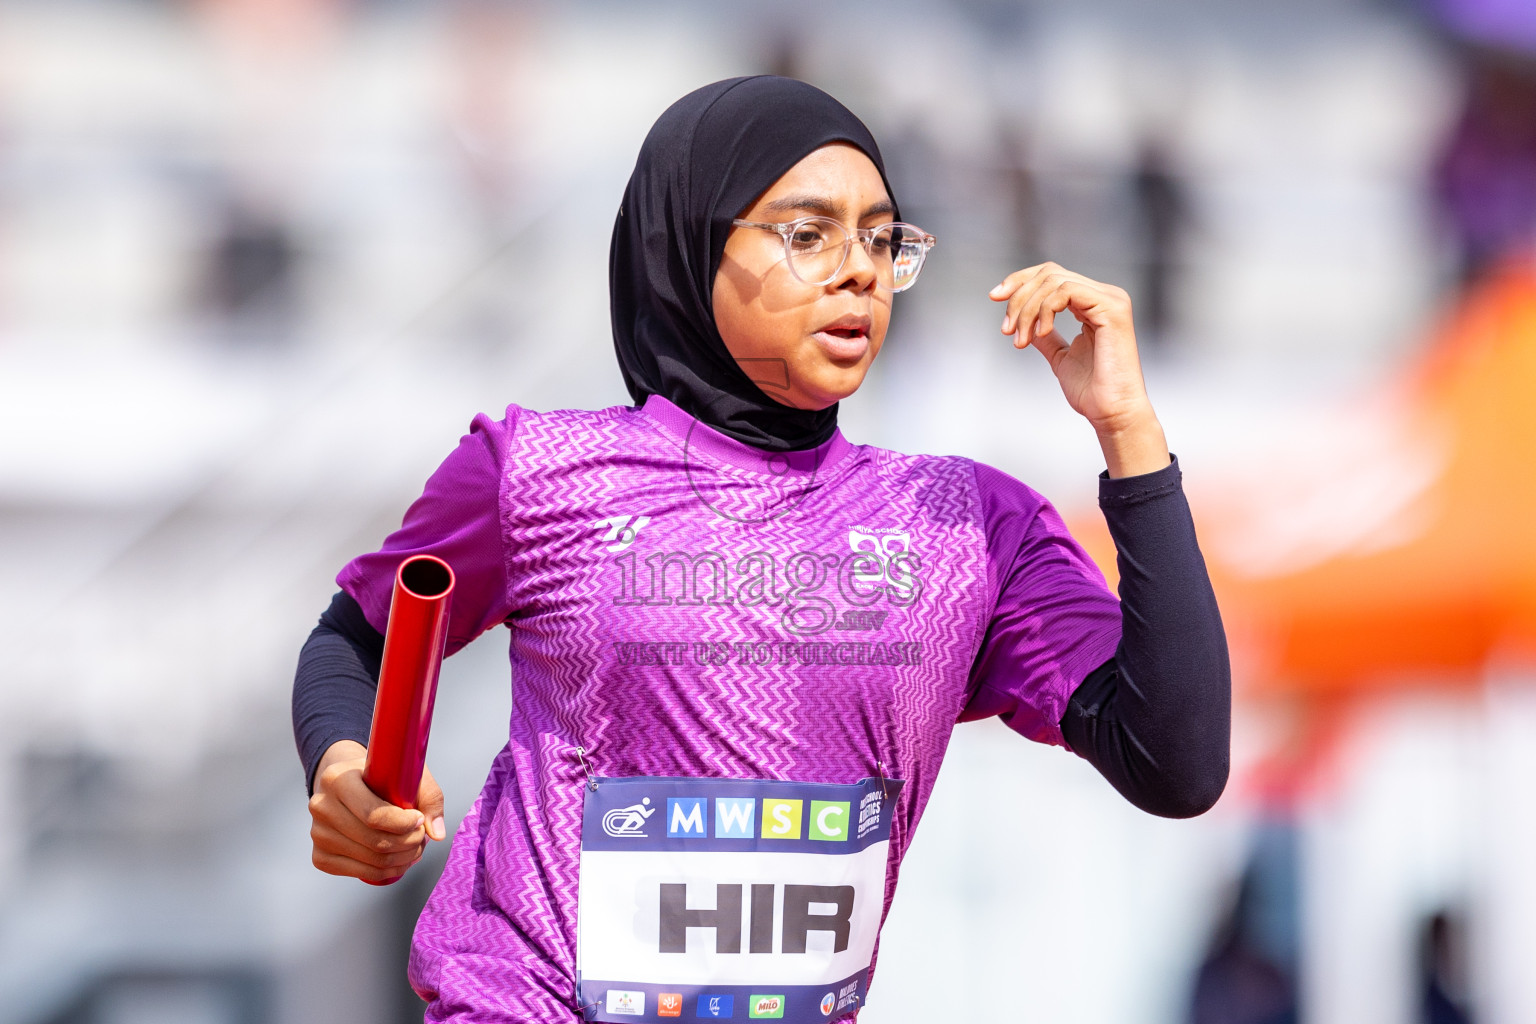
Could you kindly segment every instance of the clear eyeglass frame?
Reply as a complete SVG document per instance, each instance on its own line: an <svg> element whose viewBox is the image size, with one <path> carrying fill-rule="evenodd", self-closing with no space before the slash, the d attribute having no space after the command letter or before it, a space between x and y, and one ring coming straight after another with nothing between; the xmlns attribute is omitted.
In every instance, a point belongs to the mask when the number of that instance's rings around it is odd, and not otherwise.
<svg viewBox="0 0 1536 1024"><path fill-rule="evenodd" d="M845 265L855 237L877 267L877 282L894 293L906 290L915 283L929 252L937 243L937 239L915 225L903 222L893 222L870 228L849 229L837 220L822 216L810 216L786 222L757 222L738 218L731 221L734 226L764 230L779 234L783 240L786 263L795 279L812 286L823 286L837 278ZM825 250L796 252L794 236L808 226L819 227L842 237L841 256L832 270L817 279L808 278L800 272L806 256L823 255ZM898 248L906 251L893 254L890 261L891 281L880 280L881 261L876 258L873 248L879 235L884 234L889 237L899 229L903 239ZM899 276L898 271L910 266L910 272Z"/></svg>

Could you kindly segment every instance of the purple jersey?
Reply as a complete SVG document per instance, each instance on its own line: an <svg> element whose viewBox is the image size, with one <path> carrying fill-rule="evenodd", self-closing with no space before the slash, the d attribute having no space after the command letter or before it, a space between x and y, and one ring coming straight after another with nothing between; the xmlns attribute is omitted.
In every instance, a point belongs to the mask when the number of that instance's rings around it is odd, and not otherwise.
<svg viewBox="0 0 1536 1024"><path fill-rule="evenodd" d="M597 776L786 781L845 785L882 775L903 781L890 816L883 918L955 722L997 715L1030 740L1061 744L1059 720L1074 687L1113 654L1120 635L1119 603L1047 501L1006 474L964 458L903 454L848 442L839 432L816 450L771 454L727 438L654 394L639 408L537 412L512 405L501 422L480 415L380 551L349 562L337 579L382 633L396 568L403 557L425 551L449 561L459 578L450 614L450 653L499 622L509 625L513 696L508 745L496 756L484 789L453 839L445 870L417 925L408 975L436 1021L577 1021L575 931L586 775L578 747Z"/></svg>

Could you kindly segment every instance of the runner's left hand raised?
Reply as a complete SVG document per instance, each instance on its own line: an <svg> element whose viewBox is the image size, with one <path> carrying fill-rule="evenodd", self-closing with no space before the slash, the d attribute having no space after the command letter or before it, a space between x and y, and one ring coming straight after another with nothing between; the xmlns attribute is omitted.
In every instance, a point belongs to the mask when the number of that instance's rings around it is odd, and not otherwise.
<svg viewBox="0 0 1536 1024"><path fill-rule="evenodd" d="M1162 429L1147 395L1138 357L1129 295L1119 287L1093 280L1049 262L1012 273L988 293L993 301L1007 303L1001 330L1006 335L1015 335L1015 348L1033 345L1046 358L1070 406L1092 424L1099 438L1111 478L1151 473L1168 465L1170 459ZM1055 315L1066 310L1082 325L1070 344L1054 327Z"/></svg>

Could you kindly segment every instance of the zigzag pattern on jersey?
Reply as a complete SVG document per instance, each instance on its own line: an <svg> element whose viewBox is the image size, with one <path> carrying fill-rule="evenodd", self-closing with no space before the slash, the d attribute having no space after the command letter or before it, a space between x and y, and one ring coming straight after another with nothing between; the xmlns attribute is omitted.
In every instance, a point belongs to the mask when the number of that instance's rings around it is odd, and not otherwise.
<svg viewBox="0 0 1536 1024"><path fill-rule="evenodd" d="M487 809L492 817L501 806L502 788L515 769L508 763L509 747L495 761L486 786L457 831L447 866L418 923L408 966L408 977L413 988L429 1003L425 1020L466 1019L461 1014L469 1010L475 1019L518 1021L578 1020L572 999L556 995L567 987L563 972L542 947L519 929L484 893L484 851L475 840L485 838ZM494 1019L484 1016L487 1010L498 1011Z"/></svg>
<svg viewBox="0 0 1536 1024"><path fill-rule="evenodd" d="M714 673L712 680L723 703L712 717L716 736L732 738L705 753L711 770L724 777L761 777L844 783L875 769L872 763L850 772L849 751L836 751L807 744L801 740L806 718L825 714L823 688L814 685L820 669L771 661L765 664ZM792 559L808 550L847 554L847 528L867 515L878 496L865 494L851 507L838 489L867 466L868 456L858 450L832 470L789 481L721 465L714 493L706 495L705 507L715 512L713 526L734 552L762 551L787 571ZM707 607L701 617L725 638L742 640L743 608ZM793 637L783 622L787 596L781 595L779 605L755 609L761 640ZM760 522L739 523L719 514L722 510L772 508L775 514Z"/></svg>
<svg viewBox="0 0 1536 1024"><path fill-rule="evenodd" d="M468 950L496 950L499 954L536 956L550 970L567 959L557 924L547 921L536 902L511 899L505 891L507 878L486 872L486 861L515 857L530 868L527 874L542 874L544 866L525 855L541 845L537 817L520 818L521 801L507 791L517 786L528 765L517 758L518 748L509 744L497 757L486 786L458 830L444 872L418 922L413 950L413 982L419 988L435 989L434 972L444 957Z"/></svg>
<svg viewBox="0 0 1536 1024"><path fill-rule="evenodd" d="M720 778L763 777L788 778L792 772L794 740L790 727L798 698L788 680L764 675L752 676L733 668L696 665L668 667L654 684L659 717L674 721L698 720L701 732L711 738L707 744L689 743L685 748L665 753L665 759L678 773ZM742 608L730 605L708 603L688 608L693 637L700 641L730 643L741 639ZM736 524L726 521L721 530L731 533Z"/></svg>
<svg viewBox="0 0 1536 1024"><path fill-rule="evenodd" d="M690 444L682 452L682 467L691 493L701 507L713 513L720 527L733 523L749 527L766 525L796 510L830 482L819 467L806 476L774 472L775 463L766 455L761 470L755 471L731 465ZM836 472L840 479L846 472L845 468Z"/></svg>
<svg viewBox="0 0 1536 1024"><path fill-rule="evenodd" d="M900 864L934 784L955 721L966 700L970 668L981 642L986 592L986 542L971 462L965 459L904 455L879 449L869 450L880 463L872 478L885 482L885 504L879 509L880 523L897 523L909 528L913 553L920 559L922 591L912 607L887 617L881 638L920 644L922 663L896 666L891 703L882 726L887 739L886 771L906 780L893 819L884 911L888 911L896 888ZM857 693L840 700L835 694L828 699L844 715L858 714Z"/></svg>
<svg viewBox="0 0 1536 1024"><path fill-rule="evenodd" d="M943 653L942 663L921 667L903 665L902 684L897 691L895 721L904 746L911 744L916 775L910 802L905 802L906 815L893 824L893 834L899 828L903 849L917 825L943 758L953 725L963 707L968 690L969 670L982 638L986 585L986 543L973 467L970 460L953 457L916 459L891 453L891 463L905 462L902 490L913 495L913 513L924 537L933 537L948 557L931 561L942 566L943 574L928 591L921 625L930 648ZM948 725L927 719L935 708L942 708Z"/></svg>
<svg viewBox="0 0 1536 1024"><path fill-rule="evenodd" d="M700 701L701 713L713 736L727 741L710 744L700 751L702 773L721 778L763 777L785 779L795 778L796 742L793 727L801 700L791 666L767 665L750 672L734 666L699 671L700 697L679 693L680 698ZM743 640L742 623L745 610L736 606L708 604L693 610L702 624L702 639L731 643ZM751 527L729 520L718 520L715 525L725 541L750 534L751 550L764 551L778 558L786 557L786 544L774 538L780 531L765 523ZM778 614L776 607L756 607L749 612L761 624L762 636L772 636L770 623ZM740 550L738 540L728 550ZM739 507L750 502L731 502Z"/></svg>
<svg viewBox="0 0 1536 1024"><path fill-rule="evenodd" d="M571 448L615 465L627 461L600 425L620 411L539 414L524 410L519 416L506 467L508 497L502 508L504 535L520 541L507 549L508 576L520 607L537 610L552 593L571 599L542 619L538 636L514 626L511 655L516 690L508 744L481 798L474 845L464 843L464 859L473 858L473 869L445 875L445 882L478 911L474 916L434 912L429 933L418 930L418 941L441 948L506 951L520 947L541 963L558 965L563 974L569 1008L574 1010L575 892L584 778L573 747L601 745L608 720L595 707L592 687L583 685L596 674L594 637L601 631L591 615L598 583L560 558L560 546L585 538L571 530L570 508L592 503L594 495L581 493L602 484L571 472ZM486 872L486 862L523 865L522 871Z"/></svg>
<svg viewBox="0 0 1536 1024"><path fill-rule="evenodd" d="M909 495L915 519L914 537L942 539L943 574L927 573L924 578L930 600L924 607L922 622L927 636L923 652L944 652L921 667L902 666L893 715L902 765L908 782L893 820L881 923L883 928L898 886L901 860L915 832L940 769L954 723L967 697L970 668L983 636L987 578L986 541L973 465L968 459L907 456L880 449L884 479L901 474L899 489ZM878 937L865 983L872 986L879 955ZM940 723L928 716L940 708L948 719ZM916 630L910 620L901 631L904 640ZM929 555L924 564L937 568L938 559Z"/></svg>
<svg viewBox="0 0 1536 1024"><path fill-rule="evenodd" d="M511 656L516 690L508 746L498 757L485 791L457 835L448 866L416 933L424 981L487 964L488 978L504 978L497 963L541 962L540 993L561 989L559 1016L541 993L537 1010L505 1003L510 1019L575 1019L575 939L583 776L573 748L581 743L598 775L676 774L847 782L872 773L882 759L889 774L906 780L893 828L885 907L888 912L898 865L933 783L953 723L964 701L984 610L986 555L973 473L967 460L901 455L863 446L838 463L834 478L784 481L722 465L708 464L708 502L689 481L683 454L631 409L520 412L507 461L503 525L515 607ZM893 608L873 640L919 643L922 664L843 668L803 664L618 666L606 652L616 622L638 623L658 639L724 642L787 638L779 607L701 604L614 608L615 562L598 541L597 521L616 514L652 516L634 550L766 551L781 569L802 551L849 554L848 530L855 526L908 528L925 590L911 607ZM764 522L740 523L722 511L750 519L769 507L786 511ZM664 734L635 729L636 722L670 729ZM828 633L800 639L847 639Z"/></svg>
<svg viewBox="0 0 1536 1024"><path fill-rule="evenodd" d="M514 860L533 869L503 882L515 890L497 896L514 900L507 910L540 946L555 952L574 996L577 873L585 777L573 748L583 746L594 756L605 747L612 717L605 713L598 678L603 623L596 617L605 596L601 578L560 555L563 546L590 541L591 533L572 520L574 511L603 507L624 490L626 470L633 471L633 455L614 426L622 409L522 413L508 460L509 499L504 505L505 529L518 543L509 547L509 578L535 607L541 594L561 594L559 611L541 618L539 632L514 631L514 673L522 682L517 708L525 745L515 784L537 790L531 806L509 807L504 834L518 835L517 817L534 824L527 847L516 850Z"/></svg>
<svg viewBox="0 0 1536 1024"><path fill-rule="evenodd" d="M622 677L627 685L611 686L614 716L621 718L643 706L655 722L699 723L704 741L644 745L625 760L626 774L692 774L719 777L793 777L799 745L794 731L805 681L795 666L760 666L752 670L691 664L661 667L643 675ZM781 566L804 547L804 517L814 514L815 497L834 481L827 476L791 478L734 467L686 445L680 450L665 447L655 453L648 469L654 477L670 483L659 488L646 506L687 525L686 555L718 549L728 563L748 552L768 553ZM778 608L708 603L697 605L647 608L658 636L730 644L746 639L782 637ZM656 436L654 429L635 422L648 438ZM677 546L664 546L655 550L670 554Z"/></svg>
<svg viewBox="0 0 1536 1024"><path fill-rule="evenodd" d="M692 664L667 668L650 679L638 679L626 699L653 703L659 721L698 722L710 742L683 744L671 751L653 747L634 765L638 773L680 773L719 777L790 777L795 768L794 714L800 703L799 682L784 668L756 672ZM781 521L794 516L818 482L747 471L720 462L694 448L686 447L675 457L659 456L657 468L673 484L666 510L691 525L688 555L718 549L728 564L749 551L763 551L781 560L791 552L786 542L774 541L786 531ZM745 627L766 638L776 634L777 609L718 603L655 608L653 616L659 635L730 644L746 639Z"/></svg>
<svg viewBox="0 0 1536 1024"><path fill-rule="evenodd" d="M575 1024L583 1019L572 999L563 993L564 979L552 976L548 965L531 953L510 957L481 953L464 953L444 957L437 970L437 985L424 1018L426 1024L450 1021L483 1024Z"/></svg>

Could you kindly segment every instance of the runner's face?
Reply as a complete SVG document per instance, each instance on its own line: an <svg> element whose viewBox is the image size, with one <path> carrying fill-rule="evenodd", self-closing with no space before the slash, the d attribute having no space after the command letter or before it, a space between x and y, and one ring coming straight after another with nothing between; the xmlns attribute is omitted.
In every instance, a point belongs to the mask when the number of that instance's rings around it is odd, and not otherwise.
<svg viewBox="0 0 1536 1024"><path fill-rule="evenodd" d="M798 281L787 266L782 235L764 229L736 227L728 238L713 288L713 311L727 349L765 394L783 404L802 409L823 409L855 392L881 347L889 322L892 293L876 285L875 268L862 244L854 243L840 272L827 284L815 286ZM872 227L893 221L892 206L879 172L862 150L839 142L816 150L797 163L739 215L744 220L781 223L812 215L832 217L851 229Z"/></svg>

